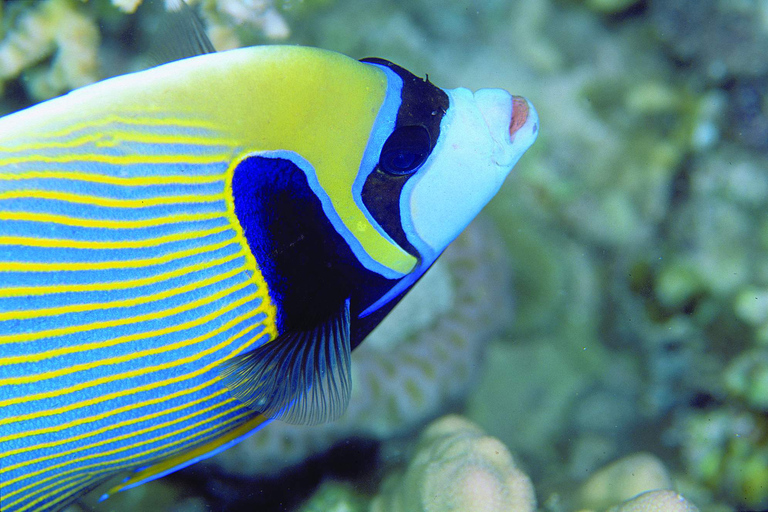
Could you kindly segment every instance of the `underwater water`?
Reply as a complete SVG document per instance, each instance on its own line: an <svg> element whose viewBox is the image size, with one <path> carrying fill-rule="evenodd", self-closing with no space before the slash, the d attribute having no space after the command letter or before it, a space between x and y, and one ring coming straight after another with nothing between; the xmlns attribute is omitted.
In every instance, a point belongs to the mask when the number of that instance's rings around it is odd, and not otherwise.
<svg viewBox="0 0 768 512"><path fill-rule="evenodd" d="M272 423L241 444L207 461L99 502L99 488L66 511L463 511L630 512L650 510L752 511L768 509L768 4L765 0L491 0L485 1L199 0L195 3L218 49L276 42L317 46L358 58L373 56L389 59L442 87L501 88L528 98L537 108L541 127L537 142L522 158L498 195L405 301L353 355L353 397L349 412L336 423L309 427ZM148 66L159 2L128 15L139 0L4 0L0 14L0 111L4 114L107 76Z"/></svg>

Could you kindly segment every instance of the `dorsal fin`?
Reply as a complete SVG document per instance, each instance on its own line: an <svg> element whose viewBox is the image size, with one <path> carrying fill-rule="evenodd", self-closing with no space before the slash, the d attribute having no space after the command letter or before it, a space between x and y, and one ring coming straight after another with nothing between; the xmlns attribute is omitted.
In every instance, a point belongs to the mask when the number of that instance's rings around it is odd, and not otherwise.
<svg viewBox="0 0 768 512"><path fill-rule="evenodd" d="M350 317L348 298L332 317L307 330L285 332L273 340L255 349L226 361L220 371L224 383L236 398L254 410L268 417L282 420L288 423L310 425L335 420L343 414L348 404L351 390L350 347Z"/></svg>
<svg viewBox="0 0 768 512"><path fill-rule="evenodd" d="M206 34L203 23L194 10L183 0L165 0L166 11L163 16L162 33L158 37L163 39L151 51L155 60L160 64L209 53L215 53L215 49Z"/></svg>

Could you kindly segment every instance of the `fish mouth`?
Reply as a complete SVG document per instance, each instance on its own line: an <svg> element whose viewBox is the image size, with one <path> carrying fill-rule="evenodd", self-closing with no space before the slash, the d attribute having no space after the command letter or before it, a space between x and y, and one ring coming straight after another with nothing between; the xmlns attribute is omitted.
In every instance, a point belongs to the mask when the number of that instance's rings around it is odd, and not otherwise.
<svg viewBox="0 0 768 512"><path fill-rule="evenodd" d="M475 106L493 147L489 150L492 161L505 176L523 154L533 143L537 138L539 127L539 121L537 112L532 103L522 96L514 96L502 89L482 89L475 92L473 97ZM452 92L458 98L472 93L465 89L457 89ZM478 123L477 129L482 129Z"/></svg>
<svg viewBox="0 0 768 512"><path fill-rule="evenodd" d="M513 136L525 123L529 115L529 109L527 100L520 96L512 96L512 115L509 130L511 136Z"/></svg>
<svg viewBox="0 0 768 512"><path fill-rule="evenodd" d="M525 98L521 96L512 96L512 113L509 126L510 139L514 142L518 133L525 138L537 135L538 129L538 116L536 111L532 104Z"/></svg>

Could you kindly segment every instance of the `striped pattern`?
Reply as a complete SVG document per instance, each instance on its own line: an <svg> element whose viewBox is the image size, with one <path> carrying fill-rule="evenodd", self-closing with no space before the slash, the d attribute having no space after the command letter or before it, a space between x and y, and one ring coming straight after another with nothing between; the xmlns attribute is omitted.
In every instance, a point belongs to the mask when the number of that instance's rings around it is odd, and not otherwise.
<svg viewBox="0 0 768 512"><path fill-rule="evenodd" d="M54 509L69 496L120 470L141 468L207 443L255 419L253 413L234 400L218 380L217 364L274 336L274 310L233 212L227 178L234 148L203 123L188 119L162 120L149 115L114 116L93 122L69 125L35 136L2 141L0 157L0 454L0 507L4 512Z"/></svg>

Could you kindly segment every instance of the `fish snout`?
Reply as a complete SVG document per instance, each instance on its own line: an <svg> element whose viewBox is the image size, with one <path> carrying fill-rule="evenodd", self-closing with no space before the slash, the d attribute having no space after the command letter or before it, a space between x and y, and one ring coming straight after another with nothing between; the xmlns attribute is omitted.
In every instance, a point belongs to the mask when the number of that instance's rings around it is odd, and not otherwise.
<svg viewBox="0 0 768 512"><path fill-rule="evenodd" d="M512 114L509 129L509 133L513 141L517 132L526 127L530 127L533 132L536 132L538 128L538 123L528 123L529 119L537 118L537 113L536 111L527 99L521 96L512 96Z"/></svg>
<svg viewBox="0 0 768 512"><path fill-rule="evenodd" d="M511 168L534 142L538 134L538 115L532 103L522 96L514 96L502 89L480 89L475 94L475 101L492 137L499 147L495 160L501 166Z"/></svg>

